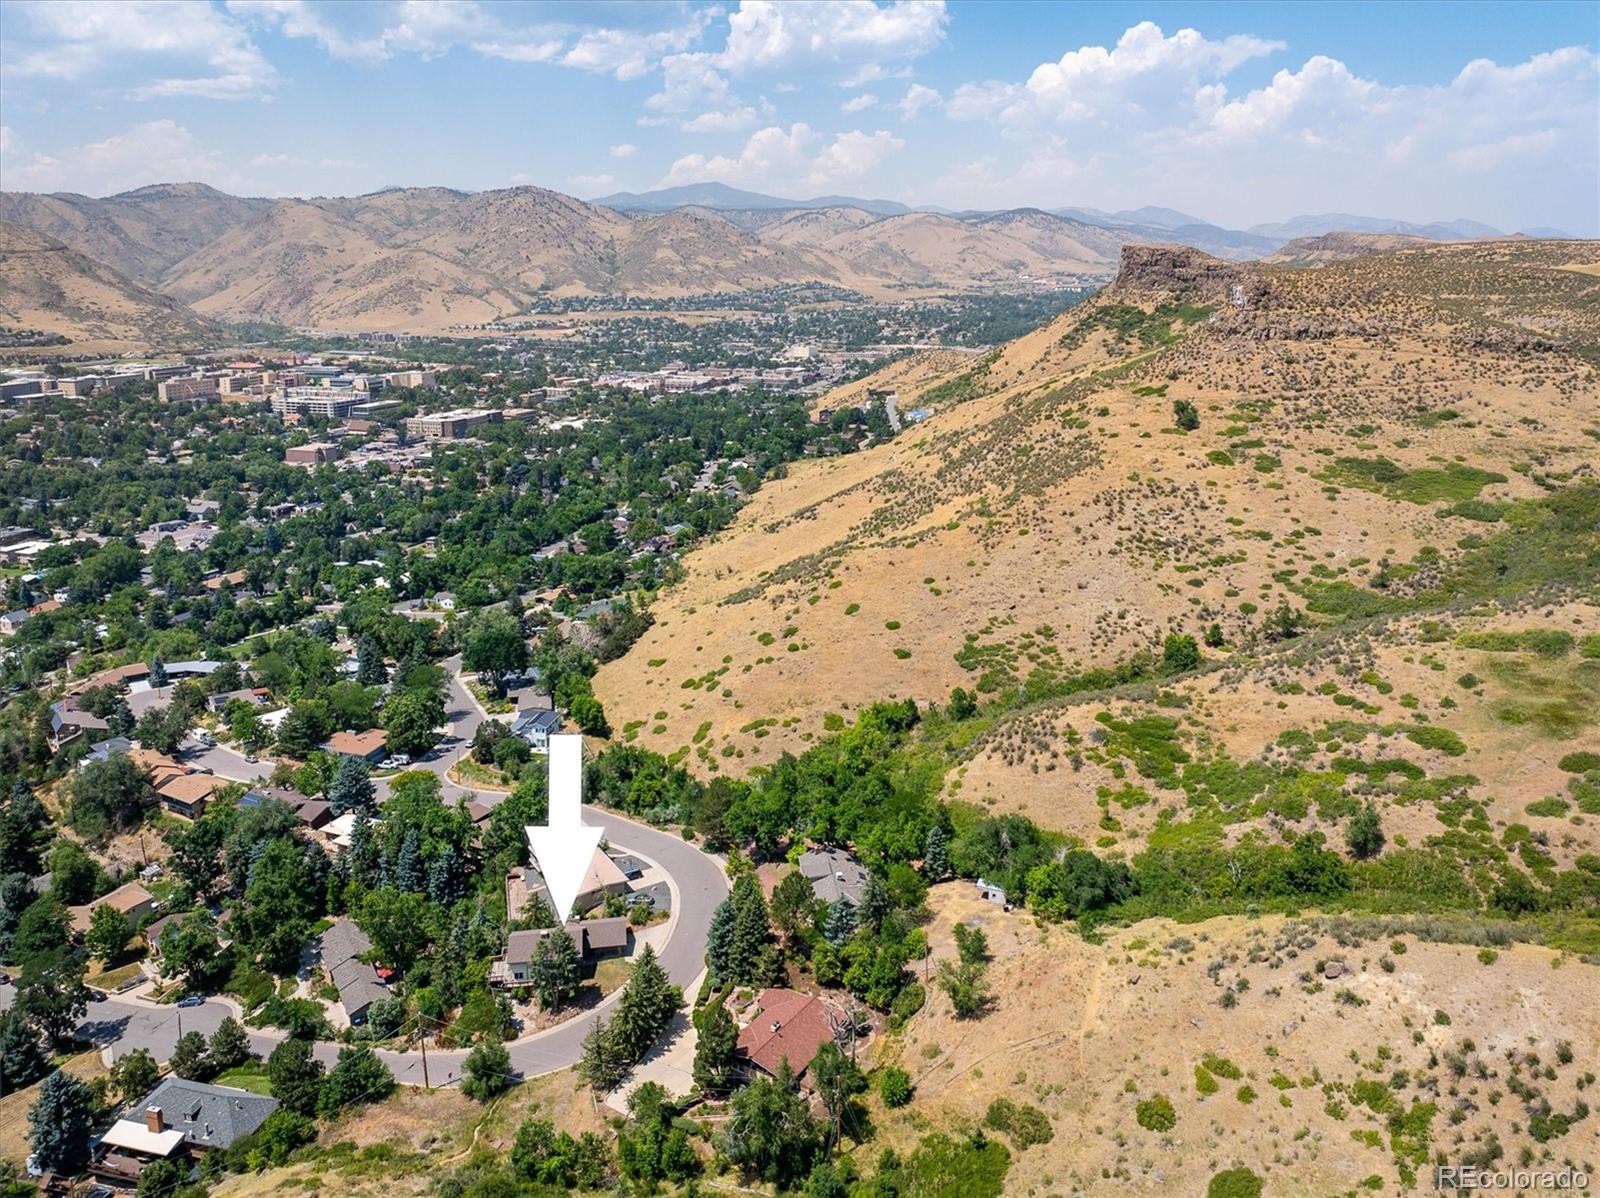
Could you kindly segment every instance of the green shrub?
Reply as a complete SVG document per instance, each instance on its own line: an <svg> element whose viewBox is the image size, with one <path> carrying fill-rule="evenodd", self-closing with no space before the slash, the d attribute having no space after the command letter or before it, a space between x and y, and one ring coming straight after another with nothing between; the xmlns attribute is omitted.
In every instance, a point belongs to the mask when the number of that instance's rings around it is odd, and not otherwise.
<svg viewBox="0 0 1600 1198"><path fill-rule="evenodd" d="M902 1107L911 1099L913 1088L909 1074L905 1070L895 1067L887 1067L879 1075L878 1082L880 1094L885 1106L892 1109Z"/></svg>
<svg viewBox="0 0 1600 1198"><path fill-rule="evenodd" d="M1136 1107L1136 1119L1140 1126L1148 1130L1163 1132L1172 1130L1176 1123L1176 1113L1170 1101L1165 1095L1157 1094L1149 1099L1139 1102Z"/></svg>
<svg viewBox="0 0 1600 1198"><path fill-rule="evenodd" d="M1206 1192L1206 1198L1260 1198L1263 1188L1263 1181L1248 1168L1240 1167L1216 1173L1211 1179Z"/></svg>

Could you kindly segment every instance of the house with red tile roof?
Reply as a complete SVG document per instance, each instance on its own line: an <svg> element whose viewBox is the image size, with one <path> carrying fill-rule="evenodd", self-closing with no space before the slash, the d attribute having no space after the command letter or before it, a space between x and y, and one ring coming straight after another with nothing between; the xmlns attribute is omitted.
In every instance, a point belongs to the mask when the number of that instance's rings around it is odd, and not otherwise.
<svg viewBox="0 0 1600 1198"><path fill-rule="evenodd" d="M775 1076L786 1059L797 1077L804 1074L823 1045L833 1040L833 1027L824 1004L814 996L782 988L768 988L758 996L756 1014L740 1033L737 1042L738 1055L762 1072Z"/></svg>

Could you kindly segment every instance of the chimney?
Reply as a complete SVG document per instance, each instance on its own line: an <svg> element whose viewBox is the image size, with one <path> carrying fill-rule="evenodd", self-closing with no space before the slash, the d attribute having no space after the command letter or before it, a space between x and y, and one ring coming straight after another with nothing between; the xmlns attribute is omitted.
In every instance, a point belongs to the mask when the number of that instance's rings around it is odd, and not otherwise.
<svg viewBox="0 0 1600 1198"><path fill-rule="evenodd" d="M147 1130L153 1134L158 1134L163 1131L164 1123L163 1109L154 1105L146 1109L145 1118Z"/></svg>

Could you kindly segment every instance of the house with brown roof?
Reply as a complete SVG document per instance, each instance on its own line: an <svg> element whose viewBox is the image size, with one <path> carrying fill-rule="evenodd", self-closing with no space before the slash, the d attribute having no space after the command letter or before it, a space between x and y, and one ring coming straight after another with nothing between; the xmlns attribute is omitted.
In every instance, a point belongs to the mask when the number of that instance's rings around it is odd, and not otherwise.
<svg viewBox="0 0 1600 1198"><path fill-rule="evenodd" d="M785 1059L798 1078L806 1072L821 1047L833 1039L833 1028L826 1009L817 997L782 988L770 988L760 992L756 1014L738 1036L737 1054L755 1068L775 1077Z"/></svg>
<svg viewBox="0 0 1600 1198"><path fill-rule="evenodd" d="M89 929L94 911L101 906L110 906L122 913L131 927L137 926L144 918L155 910L156 899L140 882L128 882L107 894L88 903L67 908L75 932L84 933Z"/></svg>
<svg viewBox="0 0 1600 1198"><path fill-rule="evenodd" d="M225 783L211 774L185 773L169 779L156 789L161 803L167 811L190 820L198 819L202 815L209 800Z"/></svg>
<svg viewBox="0 0 1600 1198"><path fill-rule="evenodd" d="M358 733L340 731L335 733L320 747L325 751L335 755L356 758L375 765L387 756L387 735L382 729L374 729Z"/></svg>

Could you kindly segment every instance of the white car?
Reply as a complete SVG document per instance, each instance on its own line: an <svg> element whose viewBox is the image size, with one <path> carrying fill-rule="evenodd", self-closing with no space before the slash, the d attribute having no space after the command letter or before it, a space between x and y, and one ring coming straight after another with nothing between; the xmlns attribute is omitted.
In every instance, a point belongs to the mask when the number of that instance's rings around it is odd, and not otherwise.
<svg viewBox="0 0 1600 1198"><path fill-rule="evenodd" d="M402 753L391 756L380 763L380 768L392 768L396 769L408 766L411 762L411 756Z"/></svg>

